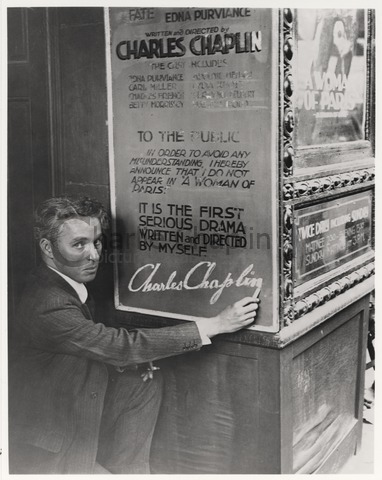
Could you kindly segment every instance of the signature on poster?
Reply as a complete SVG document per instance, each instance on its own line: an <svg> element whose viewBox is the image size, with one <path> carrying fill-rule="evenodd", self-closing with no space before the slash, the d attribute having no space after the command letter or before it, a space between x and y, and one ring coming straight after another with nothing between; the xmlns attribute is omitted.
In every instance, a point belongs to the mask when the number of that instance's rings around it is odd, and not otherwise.
<svg viewBox="0 0 382 480"><path fill-rule="evenodd" d="M213 272L217 266L216 262L203 261L198 263L185 274L183 279L176 278L178 274L175 269L165 282L156 282L154 277L160 273L161 263L143 265L142 267L138 268L131 278L128 287L129 291L134 292L143 292L145 293L154 292L192 290L198 290L205 289L216 290L210 298L210 305L214 304L220 297L225 288L236 287L248 287L252 288L261 287L263 280L261 277L255 277L254 263L247 266L235 279L231 273L228 273L225 278L221 280L212 277ZM200 272L205 272L202 280L195 280L196 274L200 279Z"/></svg>

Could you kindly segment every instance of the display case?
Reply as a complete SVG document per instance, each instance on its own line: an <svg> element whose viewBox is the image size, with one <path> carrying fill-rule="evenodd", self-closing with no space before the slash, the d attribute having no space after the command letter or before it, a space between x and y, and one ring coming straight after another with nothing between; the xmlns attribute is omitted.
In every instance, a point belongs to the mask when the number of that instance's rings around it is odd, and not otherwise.
<svg viewBox="0 0 382 480"><path fill-rule="evenodd" d="M284 100L283 183L284 217L288 221L284 225L284 252L289 252L284 257L284 286L290 285L290 291L284 292L284 305L293 320L374 274L373 208L374 202L374 88L373 17L370 11L349 9L323 10L296 10L290 23L287 12L284 16ZM288 323L288 312L284 317Z"/></svg>
<svg viewBox="0 0 382 480"><path fill-rule="evenodd" d="M275 332L303 314L373 274L373 247L372 224L374 170L371 118L373 69L371 50L371 14L361 10L286 10L284 14L272 9L114 9L107 10L109 75L109 115L112 198L115 233L122 261L117 263L115 288L116 308L129 311L186 319L215 314L230 303L252 293L261 284L262 307L253 329ZM205 26L203 14L214 19L213 27ZM364 195L353 194L368 189Z"/></svg>

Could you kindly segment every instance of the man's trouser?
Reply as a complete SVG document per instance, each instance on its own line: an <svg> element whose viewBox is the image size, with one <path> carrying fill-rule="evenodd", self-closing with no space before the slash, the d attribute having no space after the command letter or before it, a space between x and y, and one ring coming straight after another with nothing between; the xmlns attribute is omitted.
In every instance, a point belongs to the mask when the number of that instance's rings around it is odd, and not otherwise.
<svg viewBox="0 0 382 480"><path fill-rule="evenodd" d="M98 447L97 460L92 471L85 472L81 469L76 472L78 465L72 464L70 455L57 454L28 444L10 444L10 473L25 474L96 473L135 474L150 474L149 463L150 448L153 434L159 411L162 393L162 378L159 372L155 372L153 379L145 382L141 379L142 369L135 370L129 369L119 374L115 369L110 368L108 386L105 398Z"/></svg>
<svg viewBox="0 0 382 480"><path fill-rule="evenodd" d="M143 381L141 376L142 372L139 368L137 371L126 370L122 373L114 372L109 370L109 383L105 398L103 416L101 426L98 449L97 462L112 473L117 474L150 474L149 461L151 443L159 411L162 393L162 377L160 372L156 371L152 380Z"/></svg>

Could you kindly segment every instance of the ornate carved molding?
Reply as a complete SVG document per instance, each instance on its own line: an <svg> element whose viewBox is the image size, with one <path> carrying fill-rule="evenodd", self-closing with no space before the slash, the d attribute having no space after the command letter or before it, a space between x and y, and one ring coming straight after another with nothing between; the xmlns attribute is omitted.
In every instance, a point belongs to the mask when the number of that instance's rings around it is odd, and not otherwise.
<svg viewBox="0 0 382 480"><path fill-rule="evenodd" d="M375 178L375 168L368 169L362 169L330 176L312 179L293 183L286 183L283 187L283 196L284 200L289 200L306 197L319 193L324 193L328 191L339 191L344 188L353 185L361 185L369 182L373 182Z"/></svg>
<svg viewBox="0 0 382 480"><path fill-rule="evenodd" d="M292 98L294 89L294 84L292 74L292 61L294 53L293 46L294 46L293 33L293 11L290 9L284 9L283 12L283 100L283 155L283 172L286 177L293 175L294 150L293 145L294 115Z"/></svg>
<svg viewBox="0 0 382 480"><path fill-rule="evenodd" d="M367 75L367 81L370 86L372 85L374 81L372 77L375 75L373 61L373 56L375 59L375 53L373 39L375 38L374 25L374 13L370 8L367 12L367 44L366 53ZM365 105L366 106L365 123L365 138L370 140L371 134L371 118L370 111L372 107L371 102L373 96L371 92L371 88L367 88L367 93Z"/></svg>
<svg viewBox="0 0 382 480"><path fill-rule="evenodd" d="M364 280L374 274L375 270L375 265L373 261L346 276L319 290L296 303L294 307L294 320L309 312L315 308L323 304Z"/></svg>
<svg viewBox="0 0 382 480"><path fill-rule="evenodd" d="M289 9L282 9L282 16L283 37L282 42L283 67L282 76L282 96L283 100L281 106L281 129L282 133L281 156L280 161L281 163L280 174L282 182L282 190L281 195L285 197L286 184L290 184L289 178L293 175L294 152L293 141L294 121L293 98L294 84L292 74L292 61L294 53L294 48L293 23L294 17L293 10ZM281 322L281 328L293 322L294 314L293 291L293 243L292 239L293 229L293 208L289 205L283 205L281 212L282 223L281 254L282 269L281 276L281 287L280 299L282 304L283 316ZM294 193L290 193L292 199Z"/></svg>
<svg viewBox="0 0 382 480"><path fill-rule="evenodd" d="M293 10L289 9L282 9L282 22L283 34L282 45L283 67L281 80L282 84L282 101L280 113L282 137L280 163L281 161L280 174L282 182L282 190L281 195L285 197L285 185L290 183L289 179L293 174L294 152L293 141L294 121L293 98L294 84L292 76L292 61L294 53L293 47L294 43L293 30ZM293 243L292 239L293 229L293 208L289 205L283 205L281 212L282 223L281 254L282 269L281 276L281 286L280 298L283 313L281 323L281 328L293 322L294 314L293 291Z"/></svg>
<svg viewBox="0 0 382 480"><path fill-rule="evenodd" d="M282 289L284 317L284 326L289 325L293 320L294 315L293 302L293 280L292 276L293 268L293 241L292 237L293 233L293 211L291 205L286 205L284 209L283 222L283 237L282 241L283 251L283 268L282 272L283 282Z"/></svg>

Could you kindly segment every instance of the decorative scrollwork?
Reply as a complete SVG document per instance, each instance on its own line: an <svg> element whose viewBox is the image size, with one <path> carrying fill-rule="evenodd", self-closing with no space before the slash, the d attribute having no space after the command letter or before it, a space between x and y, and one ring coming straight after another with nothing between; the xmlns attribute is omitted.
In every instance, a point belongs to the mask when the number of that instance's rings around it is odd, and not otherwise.
<svg viewBox="0 0 382 480"><path fill-rule="evenodd" d="M293 315L294 311L293 306L293 281L292 277L293 245L292 237L293 229L293 211L291 205L285 205L283 213L283 236L282 241L283 249L282 253L283 263L282 271L283 277L283 283L282 296L284 312L284 325L289 325L293 320Z"/></svg>
<svg viewBox="0 0 382 480"><path fill-rule="evenodd" d="M284 211L284 234L287 234L289 238L289 234L291 230L293 222L293 214L292 209L290 205L286 205Z"/></svg>
<svg viewBox="0 0 382 480"><path fill-rule="evenodd" d="M290 9L284 9L283 12L284 37L283 42L283 96L284 100L283 115L283 124L284 138L283 147L284 151L283 156L284 161L283 170L284 176L289 176L293 175L293 167L294 155L293 140L292 136L294 128L293 98L294 86L291 62L294 54L293 25L293 11Z"/></svg>
<svg viewBox="0 0 382 480"><path fill-rule="evenodd" d="M294 128L294 115L292 111L288 109L285 111L284 120L284 131L286 136L290 135L293 132Z"/></svg>
<svg viewBox="0 0 382 480"><path fill-rule="evenodd" d="M294 87L291 62L294 54L293 17L293 10L283 8L283 103L280 107L281 125L280 125L283 136L281 147L282 154L280 161L282 162L281 173L284 178L282 184L282 193L284 200L292 200L295 196L294 185L287 179L293 175L294 153L293 141L294 119L293 99ZM281 242L282 246L282 282L281 299L283 311L283 325L289 325L293 320L294 315L293 294L294 285L292 276L293 268L293 244L292 240L293 214L293 208L289 205L283 205L281 213L283 221Z"/></svg>
<svg viewBox="0 0 382 480"><path fill-rule="evenodd" d="M289 176L293 170L294 154L294 150L292 146L287 141L284 147L284 152L283 156L284 164L284 175Z"/></svg>
<svg viewBox="0 0 382 480"><path fill-rule="evenodd" d="M292 10L290 9L285 8L283 12L283 16L284 26L285 26L288 28L290 28L292 26L293 18Z"/></svg>
<svg viewBox="0 0 382 480"><path fill-rule="evenodd" d="M284 309L284 323L285 325L289 325L293 322L294 316L294 307L291 305L287 305Z"/></svg>
<svg viewBox="0 0 382 480"><path fill-rule="evenodd" d="M369 169L362 169L335 175L298 182L294 183L293 190L294 198L298 198L305 197L319 193L326 192L330 190L338 190L353 185L358 185L369 182L373 182L375 178L375 168L371 168ZM291 187L288 192L283 191L288 194L284 195L284 200L290 200Z"/></svg>
<svg viewBox="0 0 382 480"><path fill-rule="evenodd" d="M375 263L372 262L349 274L327 286L301 300L294 305L294 320L309 312L318 306L322 305L328 301L363 281L365 279L374 274L375 270Z"/></svg>
<svg viewBox="0 0 382 480"><path fill-rule="evenodd" d="M292 60L293 56L293 48L294 44L293 39L291 36L286 36L286 37L284 41L284 58L290 62Z"/></svg>
<svg viewBox="0 0 382 480"><path fill-rule="evenodd" d="M284 92L287 97L291 97L293 93L294 87L293 83L292 76L290 73L289 75L287 75L284 81Z"/></svg>
<svg viewBox="0 0 382 480"><path fill-rule="evenodd" d="M294 185L292 184L284 184L283 189L283 194L284 200L289 200L293 199L294 195Z"/></svg>

